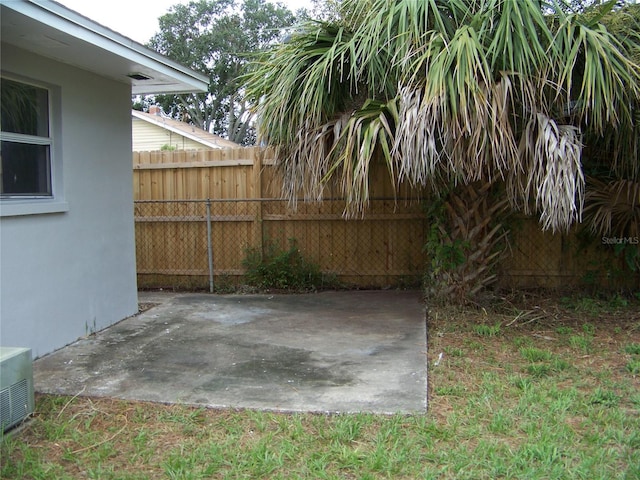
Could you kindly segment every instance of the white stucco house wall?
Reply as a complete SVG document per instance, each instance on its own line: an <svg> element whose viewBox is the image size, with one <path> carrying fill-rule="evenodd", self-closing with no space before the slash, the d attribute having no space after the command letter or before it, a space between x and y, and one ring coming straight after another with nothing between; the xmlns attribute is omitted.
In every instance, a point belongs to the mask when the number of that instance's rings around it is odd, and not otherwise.
<svg viewBox="0 0 640 480"><path fill-rule="evenodd" d="M133 151L157 151L167 147L178 150L220 149L229 148L241 148L239 144L208 132L191 124L167 117L158 106L152 106L148 113L132 110L132 133Z"/></svg>
<svg viewBox="0 0 640 480"><path fill-rule="evenodd" d="M207 78L51 0L0 0L2 99L0 226L0 346L32 348L33 357L39 357L94 331L100 330L137 312L131 156L131 96L135 94L207 91ZM28 100L29 108L7 107L13 97Z"/></svg>

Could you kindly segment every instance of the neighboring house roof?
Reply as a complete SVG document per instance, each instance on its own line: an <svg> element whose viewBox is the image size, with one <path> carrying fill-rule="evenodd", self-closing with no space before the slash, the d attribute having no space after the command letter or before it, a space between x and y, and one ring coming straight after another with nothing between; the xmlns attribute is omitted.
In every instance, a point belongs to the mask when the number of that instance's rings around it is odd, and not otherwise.
<svg viewBox="0 0 640 480"><path fill-rule="evenodd" d="M201 129L193 125L166 117L159 112L155 113L148 113L132 110L133 117L166 130L187 138L197 143L202 145L202 148L236 148L241 147L241 145ZM136 150L135 143L134 138L134 150Z"/></svg>
<svg viewBox="0 0 640 480"><path fill-rule="evenodd" d="M163 56L124 36L52 0L0 0L1 35L2 41L43 56L57 60L131 85L132 94L181 93L207 90L208 82L207 77Z"/></svg>

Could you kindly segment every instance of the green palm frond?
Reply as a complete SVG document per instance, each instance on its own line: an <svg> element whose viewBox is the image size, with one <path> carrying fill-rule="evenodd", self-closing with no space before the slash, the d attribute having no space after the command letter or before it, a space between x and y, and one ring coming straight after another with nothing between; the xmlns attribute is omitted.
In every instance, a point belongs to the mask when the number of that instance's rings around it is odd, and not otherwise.
<svg viewBox="0 0 640 480"><path fill-rule="evenodd" d="M640 67L630 59L626 48L600 24L589 26L577 21L578 16L567 16L559 26L554 41L554 49L560 55L556 81L558 97L563 91L566 96L564 101L571 113L577 116L577 123L583 122L600 135L608 125L616 126L622 121L621 117L629 118L631 113L628 107L629 100L640 96Z"/></svg>
<svg viewBox="0 0 640 480"><path fill-rule="evenodd" d="M485 2L483 10L479 14L482 21L481 36L488 39L487 56L490 60L493 71L517 73L521 78L531 78L542 77L550 67L554 59L555 52L550 47L553 36L541 9L532 2L517 0L492 0Z"/></svg>
<svg viewBox="0 0 640 480"><path fill-rule="evenodd" d="M394 176L393 164L391 160L391 148L390 141L393 137L393 130L396 118L394 105L370 100L351 116L334 144L334 163L323 180L328 180L336 170L340 169L341 187L342 192L347 200L347 214L352 215L362 211L362 207L368 204L369 196L369 167L378 151L386 161L392 174L392 181Z"/></svg>
<svg viewBox="0 0 640 480"><path fill-rule="evenodd" d="M261 119L268 119L270 123L261 129L262 135L269 144L287 144L293 142L301 129L316 128L321 125L329 118L345 109L353 100L355 88L353 76L350 71L353 56L351 50L350 33L343 28L323 23L314 23L308 25L308 30L293 34L288 42L280 45L254 62L252 72L247 76L252 80L248 85L248 94L258 102L257 112Z"/></svg>

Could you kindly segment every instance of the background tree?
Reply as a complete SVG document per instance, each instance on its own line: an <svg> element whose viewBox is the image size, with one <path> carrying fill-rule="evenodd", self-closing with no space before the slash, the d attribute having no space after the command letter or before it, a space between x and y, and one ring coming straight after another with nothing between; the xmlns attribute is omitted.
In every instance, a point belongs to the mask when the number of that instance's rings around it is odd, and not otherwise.
<svg viewBox="0 0 640 480"><path fill-rule="evenodd" d="M340 17L340 4L342 0L311 0L311 7L310 11L304 11L308 18L325 21L337 21Z"/></svg>
<svg viewBox="0 0 640 480"><path fill-rule="evenodd" d="M149 47L210 77L209 90L206 94L190 94L157 96L155 100L173 117L191 122L201 128L244 145L254 143L255 135L246 101L239 79L244 72L249 55L256 53L283 36L283 32L294 23L295 17L286 7L263 0L195 0L185 5L175 5L159 19L160 30L149 42Z"/></svg>

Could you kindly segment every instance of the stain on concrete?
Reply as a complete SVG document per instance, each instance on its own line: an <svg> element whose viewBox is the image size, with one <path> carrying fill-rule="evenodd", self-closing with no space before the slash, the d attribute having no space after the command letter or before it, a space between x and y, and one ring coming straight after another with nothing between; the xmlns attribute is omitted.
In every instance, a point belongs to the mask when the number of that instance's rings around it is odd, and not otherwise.
<svg viewBox="0 0 640 480"><path fill-rule="evenodd" d="M99 395L128 399L184 403L218 407L254 408L293 411L326 411L418 412L426 410L426 327L424 309L418 292L327 292L303 295L259 295L155 294L146 300L141 293L141 301L157 303L155 307L40 359L34 363L34 380L37 391L53 393Z"/></svg>

